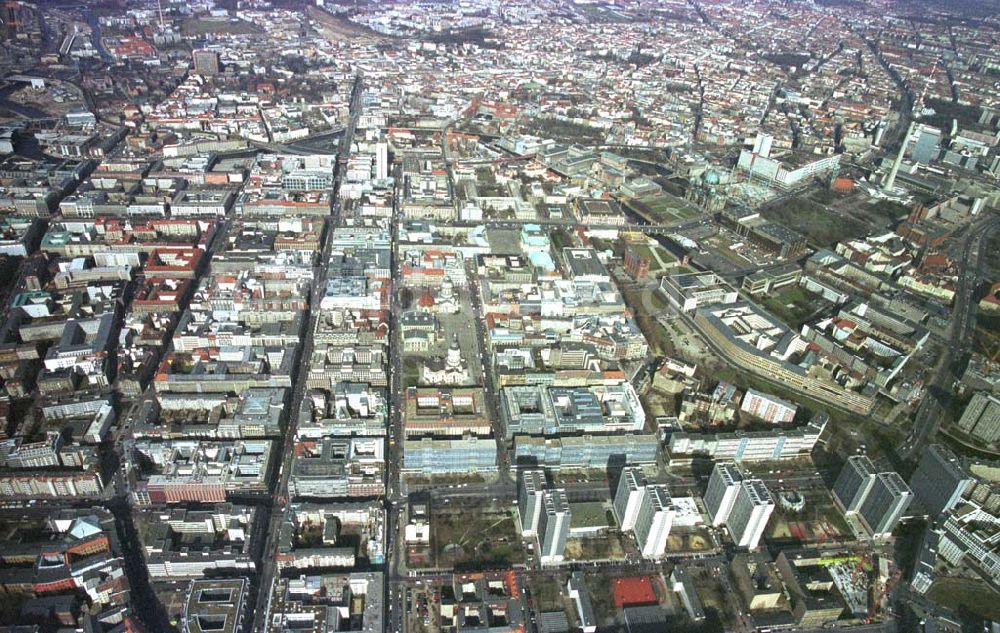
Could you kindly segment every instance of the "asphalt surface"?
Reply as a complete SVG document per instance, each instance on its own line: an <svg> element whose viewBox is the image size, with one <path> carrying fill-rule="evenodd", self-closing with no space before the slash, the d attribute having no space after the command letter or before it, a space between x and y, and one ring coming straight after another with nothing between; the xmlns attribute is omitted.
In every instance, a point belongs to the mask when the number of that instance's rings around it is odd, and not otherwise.
<svg viewBox="0 0 1000 633"><path fill-rule="evenodd" d="M960 376L968 359L976 320L977 302L975 296L976 285L983 272L984 258L984 246L988 235L1000 227L1000 216L988 215L969 227L961 251L962 257L950 328L948 344L935 369L935 374L928 384L927 392L918 409L911 432L901 446L900 455L907 459L920 454L926 443L938 431L944 412L940 396L951 392L953 384Z"/></svg>
<svg viewBox="0 0 1000 633"><path fill-rule="evenodd" d="M254 615L252 630L263 632L266 627L272 589L277 575L276 556L281 524L284 518L288 500L288 484L292 469L298 418L305 392L307 367L314 348L314 334L320 314L319 303L325 288L327 269L331 248L330 231L339 224L341 211L339 191L343 176L343 170L338 159L331 203L331 215L328 222L322 251L314 277L305 337L299 351L299 361L288 408L284 437L281 443L281 458L277 461L277 481L268 500L269 510L269 521L259 521L257 525L267 525L266 537L258 567L258 595L251 611ZM351 115L338 152L338 158L346 158L349 154L359 110L359 102L361 91L360 77L356 80L351 105ZM257 534L258 539L265 536Z"/></svg>

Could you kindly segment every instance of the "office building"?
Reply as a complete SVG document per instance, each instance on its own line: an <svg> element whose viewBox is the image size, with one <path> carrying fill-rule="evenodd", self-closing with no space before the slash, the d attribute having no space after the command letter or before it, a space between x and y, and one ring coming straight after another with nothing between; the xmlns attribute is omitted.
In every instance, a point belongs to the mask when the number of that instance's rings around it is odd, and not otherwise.
<svg viewBox="0 0 1000 633"><path fill-rule="evenodd" d="M332 437L316 441L305 441L297 443L289 484L289 493L294 498L366 497L381 494L384 490L383 476L385 467L384 440L380 438L357 437L353 438Z"/></svg>
<svg viewBox="0 0 1000 633"><path fill-rule="evenodd" d="M913 497L913 493L899 475L893 471L878 474L873 485L861 504L858 513L868 532L874 538L880 538L888 536L892 533Z"/></svg>
<svg viewBox="0 0 1000 633"><path fill-rule="evenodd" d="M571 515L568 501L564 489L546 490L543 496L543 502L538 524L537 533L539 560L543 565L561 562L564 557L565 548L570 528Z"/></svg>
<svg viewBox="0 0 1000 633"><path fill-rule="evenodd" d="M756 549L763 534L770 516L776 506L770 493L762 481L754 479L742 481L731 510L725 524L737 546Z"/></svg>
<svg viewBox="0 0 1000 633"><path fill-rule="evenodd" d="M564 248L562 253L568 277L576 282L609 283L611 279L610 275L601 260L596 250L584 248Z"/></svg>
<svg viewBox="0 0 1000 633"><path fill-rule="evenodd" d="M945 446L934 444L924 453L919 464L910 481L910 486L915 496L932 517L936 516L953 508L974 480L965 473L957 456Z"/></svg>
<svg viewBox="0 0 1000 633"><path fill-rule="evenodd" d="M538 437L518 434L514 438L514 462L519 466L543 467L557 471L562 468L587 469L606 469L610 463L651 464L656 463L659 445L656 434L627 434L599 436L585 435L558 437ZM495 447L495 442L489 442Z"/></svg>
<svg viewBox="0 0 1000 633"><path fill-rule="evenodd" d="M518 499L518 508L522 537L536 537L541 512L546 484L544 471L537 469L523 471L519 474L521 478Z"/></svg>
<svg viewBox="0 0 1000 633"><path fill-rule="evenodd" d="M137 471L141 470L138 464L150 464L149 475L133 487L133 495L137 502L144 505L166 503L221 503L231 494L258 494L267 488L266 474L269 469L272 444L271 440L250 440L230 442L194 440L159 441L140 441L133 444L133 454L129 456Z"/></svg>
<svg viewBox="0 0 1000 633"><path fill-rule="evenodd" d="M813 417L806 425L793 429L778 428L768 431L750 431L738 430L734 432L712 433L701 433L675 432L670 435L669 450L671 461L689 461L698 456L708 457L718 461L732 460L741 463L755 461L773 461L796 458L811 453L829 420L827 414L820 414Z"/></svg>
<svg viewBox="0 0 1000 633"><path fill-rule="evenodd" d="M863 501L873 485L876 475L876 469L868 457L861 455L850 457L838 477L833 490L834 498L844 512L857 512Z"/></svg>
<svg viewBox="0 0 1000 633"><path fill-rule="evenodd" d="M660 559L664 555L668 538L676 511L666 485L646 485L643 490L642 501L635 520L634 529L635 538L644 558L651 559Z"/></svg>
<svg viewBox="0 0 1000 633"><path fill-rule="evenodd" d="M643 606L628 606L623 608L622 612L626 627L626 633L659 633L668 630L668 612L659 605L647 605Z"/></svg>
<svg viewBox="0 0 1000 633"><path fill-rule="evenodd" d="M181 633L198 633L209 630L216 630L222 633L229 633L243 630L247 613L246 599L249 589L249 582L247 578L235 578L231 579L213 578L192 580L188 587L184 607L185 618L179 623Z"/></svg>
<svg viewBox="0 0 1000 633"><path fill-rule="evenodd" d="M228 504L218 504L211 510L175 509L156 514L149 523L146 539L147 546L144 552L147 571L151 579L158 581L181 578L197 578L219 572L252 573L256 566L250 553L249 531L254 522L254 508L247 506L235 506ZM189 543L198 543L198 547L190 547Z"/></svg>
<svg viewBox="0 0 1000 633"><path fill-rule="evenodd" d="M491 438L480 438L472 436L452 439L425 438L404 441L403 470L408 473L439 474L496 472L496 442Z"/></svg>
<svg viewBox="0 0 1000 633"><path fill-rule="evenodd" d="M614 509L619 528L623 531L633 529L640 506L645 493L644 491L646 483L641 469L637 467L626 467L621 474L614 501Z"/></svg>
<svg viewBox="0 0 1000 633"><path fill-rule="evenodd" d="M731 304L739 300L738 291L721 277L711 272L685 273L664 276L659 287L672 306L686 312L693 311L700 307Z"/></svg>
<svg viewBox="0 0 1000 633"><path fill-rule="evenodd" d="M732 509L743 478L741 473L734 463L728 462L715 463L704 498L704 502L712 521L712 525L717 527L726 522Z"/></svg>
<svg viewBox="0 0 1000 633"><path fill-rule="evenodd" d="M799 336L776 317L752 304L740 301L729 305L715 305L697 308L693 315L693 325L730 363L752 373L769 376L772 381L779 383L785 388L821 401L865 414L869 413L874 405L874 393L869 389L858 391L824 377L824 372L812 370L834 360L821 348L809 355L804 366L789 361L782 351L789 348ZM879 379L889 378L883 370ZM882 370L872 367L877 375Z"/></svg>
<svg viewBox="0 0 1000 633"><path fill-rule="evenodd" d="M650 265L650 258L641 255L630 248L626 252L624 258L624 266L626 271L631 276L638 281L647 279L649 277Z"/></svg>
<svg viewBox="0 0 1000 633"><path fill-rule="evenodd" d="M972 398L958 423L959 428L976 438L989 443L995 443L1000 436L1000 396L978 391Z"/></svg>
<svg viewBox="0 0 1000 633"><path fill-rule="evenodd" d="M785 190L793 188L812 178L824 176L833 170L839 168L841 154L818 157L811 153L800 153L782 152L773 156L771 155L770 142L765 140L758 145L765 151L760 152L743 149L739 156L737 166L739 170L748 174L751 179L759 180Z"/></svg>
<svg viewBox="0 0 1000 633"><path fill-rule="evenodd" d="M630 383L626 382L619 385L603 385L591 387L562 387L542 385L529 385L507 386L501 392L500 410L508 438L519 434L544 435L568 434L581 432L592 433L606 433L622 431L641 431L645 425L645 414L637 393Z"/></svg>
<svg viewBox="0 0 1000 633"><path fill-rule="evenodd" d="M205 75L216 75L220 73L219 52L208 50L197 50L192 53L195 74Z"/></svg>

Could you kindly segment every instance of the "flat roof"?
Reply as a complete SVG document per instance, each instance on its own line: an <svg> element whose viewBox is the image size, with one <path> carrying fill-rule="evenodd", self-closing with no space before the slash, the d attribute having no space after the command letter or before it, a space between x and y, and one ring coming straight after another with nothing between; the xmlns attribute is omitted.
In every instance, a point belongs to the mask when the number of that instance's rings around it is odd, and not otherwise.
<svg viewBox="0 0 1000 633"><path fill-rule="evenodd" d="M656 595L649 577L643 576L641 577L634 577L616 578L611 581L612 594L615 607L620 609L627 606L646 605L654 605L658 603Z"/></svg>

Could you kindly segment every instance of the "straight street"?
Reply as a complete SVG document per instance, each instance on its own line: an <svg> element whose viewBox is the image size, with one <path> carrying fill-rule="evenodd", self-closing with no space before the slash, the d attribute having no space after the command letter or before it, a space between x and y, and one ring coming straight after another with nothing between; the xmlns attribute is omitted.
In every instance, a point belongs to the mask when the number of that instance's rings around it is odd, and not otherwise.
<svg viewBox="0 0 1000 633"><path fill-rule="evenodd" d="M276 556L281 525L284 519L288 501L288 484L293 468L295 441L299 416L303 402L309 363L314 347L314 335L320 315L319 304L326 287L327 266L330 256L331 244L330 233L340 222L341 203L339 192L343 177L342 159L349 155L360 106L362 80L359 75L355 80L352 97L350 120L340 144L331 199L331 213L326 226L323 245L314 276L304 339L299 351L299 359L293 384L292 394L285 413L285 427L283 440L279 441L280 458L272 467L271 481L275 482L273 468L277 468L277 480L274 484L266 509L265 520L258 522L267 526L266 537L257 571L259 580L252 630L263 633L266 627L272 589L277 575Z"/></svg>

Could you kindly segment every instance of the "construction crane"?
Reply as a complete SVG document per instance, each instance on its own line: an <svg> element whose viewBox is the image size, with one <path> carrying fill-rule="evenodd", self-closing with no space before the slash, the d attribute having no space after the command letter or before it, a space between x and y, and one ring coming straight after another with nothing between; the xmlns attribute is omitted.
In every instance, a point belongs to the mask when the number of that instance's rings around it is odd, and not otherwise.
<svg viewBox="0 0 1000 633"><path fill-rule="evenodd" d="M889 595L902 576L902 569L897 567L896 571L890 577L886 582L876 598L872 602L869 609L867 620L869 623L872 622L880 606L887 595Z"/></svg>
<svg viewBox="0 0 1000 633"><path fill-rule="evenodd" d="M855 570L856 574L867 570L866 567L870 567L870 553L863 553L858 559Z"/></svg>

